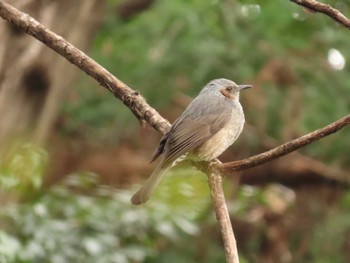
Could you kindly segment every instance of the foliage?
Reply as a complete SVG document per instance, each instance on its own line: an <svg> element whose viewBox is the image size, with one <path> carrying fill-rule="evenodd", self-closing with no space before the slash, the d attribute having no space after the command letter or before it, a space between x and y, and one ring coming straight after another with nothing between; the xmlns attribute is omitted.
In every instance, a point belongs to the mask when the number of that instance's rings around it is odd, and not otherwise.
<svg viewBox="0 0 350 263"><path fill-rule="evenodd" d="M315 228L315 233L312 240L312 244L310 254L310 258L313 258L314 262L326 263L328 262L339 263L348 262L348 256L344 256L340 251L345 251L349 248L350 224L350 213L345 210L341 211L334 209L329 213L325 219L320 222Z"/></svg>
<svg viewBox="0 0 350 263"><path fill-rule="evenodd" d="M81 174L70 177L62 183L42 192L41 196L30 202L7 204L0 212L0 222L6 228L0 231L0 262L115 262L170 262L166 259L172 258L174 262L190 262L196 247L190 246L199 230L197 217L206 209L207 199L194 196L189 185L183 187L185 183L174 180L172 184L182 189L181 194L176 195L177 199L169 202L168 187L163 188L149 205L135 207L130 205L131 193L135 190L114 190L110 187L98 185L97 177L92 174ZM196 202L187 202L191 195Z"/></svg>
<svg viewBox="0 0 350 263"><path fill-rule="evenodd" d="M0 231L0 263L49 262L55 263L66 262L119 262L200 262L224 262L224 257L218 231L208 198L205 180L199 174L189 175L189 170L180 169L168 177L149 203L143 206L131 206L129 200L134 190L117 190L98 184L98 179L95 174L85 173L72 175L59 184L42 192L38 198L20 203L9 203L0 210L0 222L3 227ZM278 189L278 195L292 191L279 186L265 188L249 187L241 187L236 196L236 201L230 203L231 213L254 229L254 233L245 244L241 244L241 262L258 262L255 257L261 253L261 243L264 239L266 226L261 228L266 223L263 217L258 220L253 218L262 213L272 214L277 211L274 202L279 201L270 195ZM346 238L349 234L349 212L334 207L334 209L311 230L311 249L306 257L315 262L347 262L339 252L346 243ZM342 205L348 206L349 197L345 194ZM305 233L293 232L294 237L302 238ZM217 238L209 237L216 231ZM189 181L182 180L185 175L189 177ZM299 262L311 262L302 260Z"/></svg>
<svg viewBox="0 0 350 263"><path fill-rule="evenodd" d="M23 197L28 193L32 195L34 190L38 190L41 186L43 173L45 169L48 157L46 152L42 149L32 144L19 142L13 145L8 149L6 151L1 158L0 167L0 190L9 194L14 193Z"/></svg>
<svg viewBox="0 0 350 263"><path fill-rule="evenodd" d="M98 177L91 173L73 174L60 183L46 189L44 187L30 188L33 194L30 196L28 189L19 184L28 185L26 180L2 190L11 196L11 191L18 193L18 189L27 189L21 197L22 201L7 200L0 211L0 263L40 263L40 262L224 262L224 256L219 231L214 218L205 177L200 173L184 167L175 170L168 175L150 201L143 206L130 206L130 198L136 189L118 190L99 184ZM240 187L229 207L236 219L245 222L247 228L253 228L248 241L241 245L241 262L255 262L265 236L267 222L264 214L269 217L274 214L281 216L294 202L294 192L283 186L253 187ZM308 257L316 262L328 262L326 259L332 259L332 262L346 262L339 252L347 241L350 229L348 207L350 199L348 194L343 197L340 207L336 207L311 230L311 238L313 240ZM42 167L46 163L46 153L39 148L27 145L20 151L16 167L23 167L29 159L32 167ZM42 177L42 173L38 173L40 169L28 169L27 174ZM303 238L304 233L293 232L295 238ZM228 186L227 192L233 192Z"/></svg>

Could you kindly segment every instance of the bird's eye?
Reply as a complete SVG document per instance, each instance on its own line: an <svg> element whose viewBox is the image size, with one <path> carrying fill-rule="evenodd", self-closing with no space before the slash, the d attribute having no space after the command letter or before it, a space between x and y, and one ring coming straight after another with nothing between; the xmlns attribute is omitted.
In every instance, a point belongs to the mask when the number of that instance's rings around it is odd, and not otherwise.
<svg viewBox="0 0 350 263"><path fill-rule="evenodd" d="M232 87L226 87L226 89L228 92L232 92Z"/></svg>

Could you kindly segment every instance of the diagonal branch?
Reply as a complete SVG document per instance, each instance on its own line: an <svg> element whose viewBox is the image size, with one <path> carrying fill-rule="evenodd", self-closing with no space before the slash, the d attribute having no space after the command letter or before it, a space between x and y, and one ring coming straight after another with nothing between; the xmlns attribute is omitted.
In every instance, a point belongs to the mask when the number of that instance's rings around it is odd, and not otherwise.
<svg viewBox="0 0 350 263"><path fill-rule="evenodd" d="M328 16L334 20L338 23L349 29L350 29L350 19L348 18L344 15L337 9L327 4L321 3L317 1L313 0L290 0L290 1L307 8L308 9L313 11L316 12L322 13Z"/></svg>
<svg viewBox="0 0 350 263"><path fill-rule="evenodd" d="M65 39L51 31L34 19L28 15L20 11L3 1L0 1L0 16L4 19L13 24L28 34L42 42L47 46L58 53L97 81L102 86L106 88L125 104L134 114L139 120L143 124L147 123L157 130L164 134L170 126L169 122L162 117L159 113L148 104L138 91L133 90L84 53L65 40Z"/></svg>
<svg viewBox="0 0 350 263"><path fill-rule="evenodd" d="M232 174L236 171L242 170L254 167L263 164L280 157L288 154L300 148L312 143L336 132L340 130L350 124L350 114L320 129L314 131L308 134L294 140L288 142L270 150L255 156L250 157L242 160L225 163L217 166L222 170L224 174Z"/></svg>

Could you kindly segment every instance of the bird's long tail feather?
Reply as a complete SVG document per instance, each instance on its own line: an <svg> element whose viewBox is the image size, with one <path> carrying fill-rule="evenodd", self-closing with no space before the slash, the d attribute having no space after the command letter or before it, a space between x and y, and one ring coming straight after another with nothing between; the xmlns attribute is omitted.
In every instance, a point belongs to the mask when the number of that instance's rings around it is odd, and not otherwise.
<svg viewBox="0 0 350 263"><path fill-rule="evenodd" d="M146 182L134 195L131 199L131 203L134 205L138 205L144 203L148 200L151 195L153 191L159 183L168 170L172 167L170 166L163 167L162 162L160 162Z"/></svg>

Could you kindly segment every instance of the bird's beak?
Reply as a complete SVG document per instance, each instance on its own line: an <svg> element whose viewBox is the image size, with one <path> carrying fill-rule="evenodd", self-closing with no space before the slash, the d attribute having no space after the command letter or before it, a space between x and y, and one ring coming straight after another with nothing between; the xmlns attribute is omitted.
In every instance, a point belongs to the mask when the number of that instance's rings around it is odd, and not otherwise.
<svg viewBox="0 0 350 263"><path fill-rule="evenodd" d="M240 91L243 90L254 87L251 85L239 85L239 89Z"/></svg>

